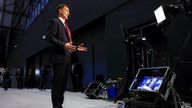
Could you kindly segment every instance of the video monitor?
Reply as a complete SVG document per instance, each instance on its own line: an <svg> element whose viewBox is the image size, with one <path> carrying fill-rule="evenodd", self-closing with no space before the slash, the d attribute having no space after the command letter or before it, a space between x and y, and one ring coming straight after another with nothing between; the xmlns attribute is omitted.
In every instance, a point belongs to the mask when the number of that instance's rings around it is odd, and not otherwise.
<svg viewBox="0 0 192 108"><path fill-rule="evenodd" d="M158 67L140 68L138 71L132 83L129 88L129 91L130 93L133 92L137 94L142 97L148 98L154 98L158 96L159 95L165 100L167 99L170 91L173 85L174 81L176 77L176 76L171 70L168 66L161 66L163 67Z"/></svg>
<svg viewBox="0 0 192 108"><path fill-rule="evenodd" d="M154 12L156 19L158 24L162 23L165 19L166 21L166 17L163 9L163 6L161 6L157 8Z"/></svg>
<svg viewBox="0 0 192 108"><path fill-rule="evenodd" d="M140 81L142 82L139 82L137 89L138 90L155 91L154 92L160 91L159 90L161 86L163 81L163 77L153 76L146 76Z"/></svg>

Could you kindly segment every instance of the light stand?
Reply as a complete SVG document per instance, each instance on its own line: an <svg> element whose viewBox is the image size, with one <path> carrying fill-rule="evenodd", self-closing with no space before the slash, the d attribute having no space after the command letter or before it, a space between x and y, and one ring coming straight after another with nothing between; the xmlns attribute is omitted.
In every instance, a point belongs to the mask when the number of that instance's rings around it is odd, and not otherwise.
<svg viewBox="0 0 192 108"><path fill-rule="evenodd" d="M146 38L147 37L143 36L142 29L146 27L150 26L154 24L154 22L151 23L147 22L148 23L138 27L136 27L131 28L131 31L130 28L128 33L128 30L122 25L121 24L121 28L123 35L125 38L124 42L126 46L128 60L128 67L126 68L126 72L123 78L118 95L117 97L120 98L125 97L127 95L127 91L134 78L136 74L136 72L139 68L148 67L150 66L149 60L150 58L150 54L154 53L153 50L150 45L146 43ZM137 32L138 33L132 33L136 28Z"/></svg>
<svg viewBox="0 0 192 108"><path fill-rule="evenodd" d="M134 58L135 60L134 47L134 41L135 35L129 35L127 31L124 27L122 24L121 27L123 34L125 38L124 42L125 42L127 48L128 66L129 64L127 72L130 73L131 73L132 78L133 80L136 71L135 68L135 62Z"/></svg>
<svg viewBox="0 0 192 108"><path fill-rule="evenodd" d="M123 35L125 38L124 42L125 42L127 50L128 64L129 64L127 68L126 69L125 75L124 75L120 85L120 88L117 95L116 99L118 100L124 98L127 94L128 87L129 87L134 77L135 73L135 67L134 63L135 65L134 58L135 58L134 55L134 49L133 42L132 38L134 37L131 38L131 42L129 36L126 29L125 29L123 25L121 25L121 27Z"/></svg>
<svg viewBox="0 0 192 108"><path fill-rule="evenodd" d="M131 30L129 30L129 33L121 24L121 27L123 34L125 38L125 41L124 41L126 45L127 49L128 65L129 65L128 68L129 72L131 72L132 76L132 80L135 76L136 72L139 68L149 67L150 66L149 59L149 55L151 47L150 45L146 43L146 37L143 35L142 30L145 27L152 25L154 23L151 23L146 25L143 27L144 26ZM133 33L136 32L133 30L137 30L137 33Z"/></svg>

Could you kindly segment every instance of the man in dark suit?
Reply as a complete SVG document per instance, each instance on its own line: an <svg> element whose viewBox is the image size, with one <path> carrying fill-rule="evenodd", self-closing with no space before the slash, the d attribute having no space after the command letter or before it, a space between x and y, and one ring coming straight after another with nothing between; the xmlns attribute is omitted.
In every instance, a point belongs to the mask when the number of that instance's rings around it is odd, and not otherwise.
<svg viewBox="0 0 192 108"><path fill-rule="evenodd" d="M66 22L70 13L69 12L69 7L65 4L61 4L57 6L57 8L58 18L56 18L50 21L50 23L48 27L47 35L46 39L51 43L51 54L50 58L52 63L53 72L52 87L51 93L53 108L63 108L62 106L64 99L64 91L65 93L68 77L69 73L70 75L71 69L71 53L78 51L80 52L83 51L87 51L87 48L82 46L84 45L82 44L77 46L73 45L72 39L71 37L71 33Z"/></svg>
<svg viewBox="0 0 192 108"><path fill-rule="evenodd" d="M17 82L17 87L18 89L22 89L23 87L22 88L23 84L22 86L23 80L22 82L23 78L23 73L20 68L17 68L17 70L15 74Z"/></svg>

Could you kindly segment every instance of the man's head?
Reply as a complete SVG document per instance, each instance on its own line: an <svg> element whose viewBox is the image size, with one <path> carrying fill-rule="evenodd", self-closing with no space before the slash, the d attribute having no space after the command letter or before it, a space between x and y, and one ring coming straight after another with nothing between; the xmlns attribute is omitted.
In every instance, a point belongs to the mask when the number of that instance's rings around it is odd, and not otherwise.
<svg viewBox="0 0 192 108"><path fill-rule="evenodd" d="M67 20L70 14L68 5L64 4L59 4L57 7L57 12L59 17L61 17L65 20Z"/></svg>

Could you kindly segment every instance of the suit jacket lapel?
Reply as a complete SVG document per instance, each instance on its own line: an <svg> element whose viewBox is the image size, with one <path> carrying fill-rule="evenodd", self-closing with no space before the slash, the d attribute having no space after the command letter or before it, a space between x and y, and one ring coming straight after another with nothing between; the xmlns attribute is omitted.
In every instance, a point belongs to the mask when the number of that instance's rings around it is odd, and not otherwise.
<svg viewBox="0 0 192 108"><path fill-rule="evenodd" d="M66 28L62 21L58 18L59 21L62 26L61 30L62 29L64 29L67 35L68 35Z"/></svg>
<svg viewBox="0 0 192 108"><path fill-rule="evenodd" d="M63 31L64 35L68 42L70 40L65 26L62 21L58 18L59 24L60 22L61 28L59 28Z"/></svg>

